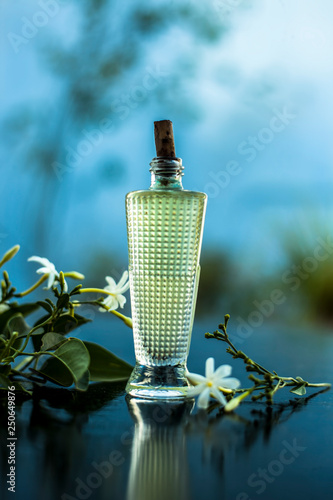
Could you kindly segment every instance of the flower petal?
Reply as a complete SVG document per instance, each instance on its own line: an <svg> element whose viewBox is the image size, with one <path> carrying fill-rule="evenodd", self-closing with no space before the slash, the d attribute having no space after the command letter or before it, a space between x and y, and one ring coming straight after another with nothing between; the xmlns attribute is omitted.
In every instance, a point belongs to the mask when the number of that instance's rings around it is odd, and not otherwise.
<svg viewBox="0 0 333 500"><path fill-rule="evenodd" d="M26 260L29 261L33 261L37 262L42 265L44 266L48 266L50 263L50 261L48 259L36 256L32 256Z"/></svg>
<svg viewBox="0 0 333 500"><path fill-rule="evenodd" d="M205 389L206 385L207 384L204 383L188 388L187 392L187 396L190 397L194 397L200 394Z"/></svg>
<svg viewBox="0 0 333 500"><path fill-rule="evenodd" d="M240 381L236 378L232 377L228 378L223 378L218 381L217 379L215 382L215 384L222 387L229 389L237 389L241 385Z"/></svg>
<svg viewBox="0 0 333 500"><path fill-rule="evenodd" d="M118 303L118 302L115 297L111 296L109 296L111 298L108 301L107 307L108 305L110 311L111 310L115 310L117 309L119 304Z"/></svg>
<svg viewBox="0 0 333 500"><path fill-rule="evenodd" d="M121 308L123 308L125 303L126 303L126 297L122 296L124 295L118 294L116 296L116 300L118 301Z"/></svg>
<svg viewBox="0 0 333 500"><path fill-rule="evenodd" d="M28 261L35 261L44 266L37 271L40 275L42 272L47 273L45 272L57 273L54 264L47 259L46 258L42 258L35 256L28 258Z"/></svg>
<svg viewBox="0 0 333 500"><path fill-rule="evenodd" d="M214 386L211 389L211 393L221 404L221 405L225 406L227 403L227 401L223 394Z"/></svg>
<svg viewBox="0 0 333 500"><path fill-rule="evenodd" d="M214 379L220 379L226 377L227 377L231 374L232 370L232 368L230 365L226 364L224 365L222 365L217 368L214 374Z"/></svg>
<svg viewBox="0 0 333 500"><path fill-rule="evenodd" d="M213 357L211 357L207 359L206 362L205 372L206 378L210 378L213 376L215 364L215 361Z"/></svg>
<svg viewBox="0 0 333 500"><path fill-rule="evenodd" d="M206 377L203 376L198 374L187 372L186 371L186 376L189 381L194 384L206 383L207 382Z"/></svg>
<svg viewBox="0 0 333 500"><path fill-rule="evenodd" d="M50 273L48 277L47 288L48 289L50 289L54 282L55 276L54 274Z"/></svg>
<svg viewBox="0 0 333 500"><path fill-rule="evenodd" d="M208 408L208 404L210 396L210 387L206 386L207 387L203 390L198 399L198 407L204 409Z"/></svg>
<svg viewBox="0 0 333 500"><path fill-rule="evenodd" d="M40 274L49 274L49 270L45 271L46 268L41 268L35 271L37 272L35 273Z"/></svg>
<svg viewBox="0 0 333 500"><path fill-rule="evenodd" d="M109 307L109 306L112 302L112 296L108 296L104 298L102 302L105 306Z"/></svg>
<svg viewBox="0 0 333 500"><path fill-rule="evenodd" d="M118 284L117 287L117 293L121 294L125 292L129 289L130 285L130 283L128 282L123 285L123 286L119 288Z"/></svg>
<svg viewBox="0 0 333 500"><path fill-rule="evenodd" d="M128 278L128 272L126 269L123 274L117 285L117 288L121 288L126 282Z"/></svg>
<svg viewBox="0 0 333 500"><path fill-rule="evenodd" d="M49 268L47 267L42 267L36 270L37 275L38 274L49 274L51 272Z"/></svg>
<svg viewBox="0 0 333 500"><path fill-rule="evenodd" d="M115 280L111 277L110 276L106 276L106 278L105 278L108 284L108 287L105 287L107 290L110 286L110 290L107 291L111 291L115 290L116 286L116 284Z"/></svg>

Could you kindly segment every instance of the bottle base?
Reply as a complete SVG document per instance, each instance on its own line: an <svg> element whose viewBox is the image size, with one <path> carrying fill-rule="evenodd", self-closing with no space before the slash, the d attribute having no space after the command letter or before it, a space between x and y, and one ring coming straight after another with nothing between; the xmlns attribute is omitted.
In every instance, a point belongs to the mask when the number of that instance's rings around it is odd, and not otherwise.
<svg viewBox="0 0 333 500"><path fill-rule="evenodd" d="M126 386L126 392L133 397L155 400L178 400L187 398L187 390L190 386L185 376L185 364L172 366L146 366L138 364L137 363Z"/></svg>

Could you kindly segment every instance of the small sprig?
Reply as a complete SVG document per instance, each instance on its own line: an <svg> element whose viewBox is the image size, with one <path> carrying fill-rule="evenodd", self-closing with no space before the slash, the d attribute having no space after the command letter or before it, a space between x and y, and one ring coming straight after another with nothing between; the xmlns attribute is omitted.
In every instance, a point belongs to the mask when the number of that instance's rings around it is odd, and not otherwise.
<svg viewBox="0 0 333 500"><path fill-rule="evenodd" d="M65 272L56 270L54 264L44 257L32 256L28 260L43 265L36 272L41 276L31 287L19 293L11 285L7 271L3 270L3 277L0 281L0 394L6 394L6 389L13 384L18 392L31 396L34 384L43 384L47 381L65 387L75 386L76 390L87 390L90 381L127 380L133 367L113 354L97 344L66 335L91 320L76 312L82 305L91 304L104 312L109 311L123 321L127 326L132 327L132 320L115 310L119 307L123 307L127 299L122 294L129 288L127 270L118 284L110 277L106 277L108 284L104 289L96 288L83 288L80 283L70 291L66 279L84 280L84 275L76 271ZM10 299L20 299L30 294L46 282L45 290L49 290L54 296L53 301L47 297L43 300L22 304ZM16 245L0 257L0 267L13 258L20 248ZM31 328L24 320L28 315L42 308L43 314ZM77 299L84 293L97 293L101 296L95 300L83 301Z"/></svg>
<svg viewBox="0 0 333 500"><path fill-rule="evenodd" d="M227 331L227 325L231 315L226 314L224 324L219 324L218 329L212 333L206 333L205 338L214 338L227 343L229 347L226 350L227 353L231 354L234 359L242 359L246 367L246 371L251 373L248 378L253 382L253 386L249 388L243 388L235 390L233 394L240 393L240 396L235 397L228 402L224 409L226 412L231 411L237 407L247 396L252 395L251 398L254 401L265 399L267 405L272 405L274 396L277 391L286 387L291 387L290 392L297 395L302 396L306 394L306 387L327 388L331 387L331 383L312 383L305 381L301 376L291 377L283 377L279 375L274 371L270 371L252 359L245 353L234 346L229 337ZM251 394L255 391L258 391L258 394ZM258 376L254 375L255 372Z"/></svg>

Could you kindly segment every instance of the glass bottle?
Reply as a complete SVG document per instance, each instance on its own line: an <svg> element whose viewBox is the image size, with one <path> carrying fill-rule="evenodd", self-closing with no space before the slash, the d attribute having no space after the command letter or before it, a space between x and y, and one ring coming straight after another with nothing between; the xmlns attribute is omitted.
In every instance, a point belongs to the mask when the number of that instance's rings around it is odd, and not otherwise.
<svg viewBox="0 0 333 500"><path fill-rule="evenodd" d="M188 384L185 376L186 362L189 350L200 270L199 262L207 197L205 193L183 190L182 183L183 167L181 158L158 156L151 161L151 185L149 189L131 192L126 195L126 211L128 242L130 287L136 365L126 387L127 392L133 396L152 399L176 399L185 397Z"/></svg>

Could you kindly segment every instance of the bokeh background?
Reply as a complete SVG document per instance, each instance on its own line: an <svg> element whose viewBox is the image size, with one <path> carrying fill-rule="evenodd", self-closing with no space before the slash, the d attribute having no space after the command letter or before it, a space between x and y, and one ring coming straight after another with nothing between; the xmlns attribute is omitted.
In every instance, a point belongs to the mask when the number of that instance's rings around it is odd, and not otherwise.
<svg viewBox="0 0 333 500"><path fill-rule="evenodd" d="M87 284L104 287L106 274L118 280L127 266L127 251L124 197L130 191L150 186L149 163L154 156L153 120L173 120L177 153L185 164L184 188L206 192L209 196L202 253L202 272L196 317L222 319L225 313L232 313L235 338L241 343L257 329L269 324L304 325L315 331L329 332L333 318L332 157L333 4L328 0L248 0L167 1L65 0L3 0L1 4L1 154L0 239L1 253L18 242L22 250L8 268L18 288L27 288L35 278L35 264L25 262L31 254L47 257L65 272L74 269L85 273ZM124 313L131 314L128 302Z"/></svg>

